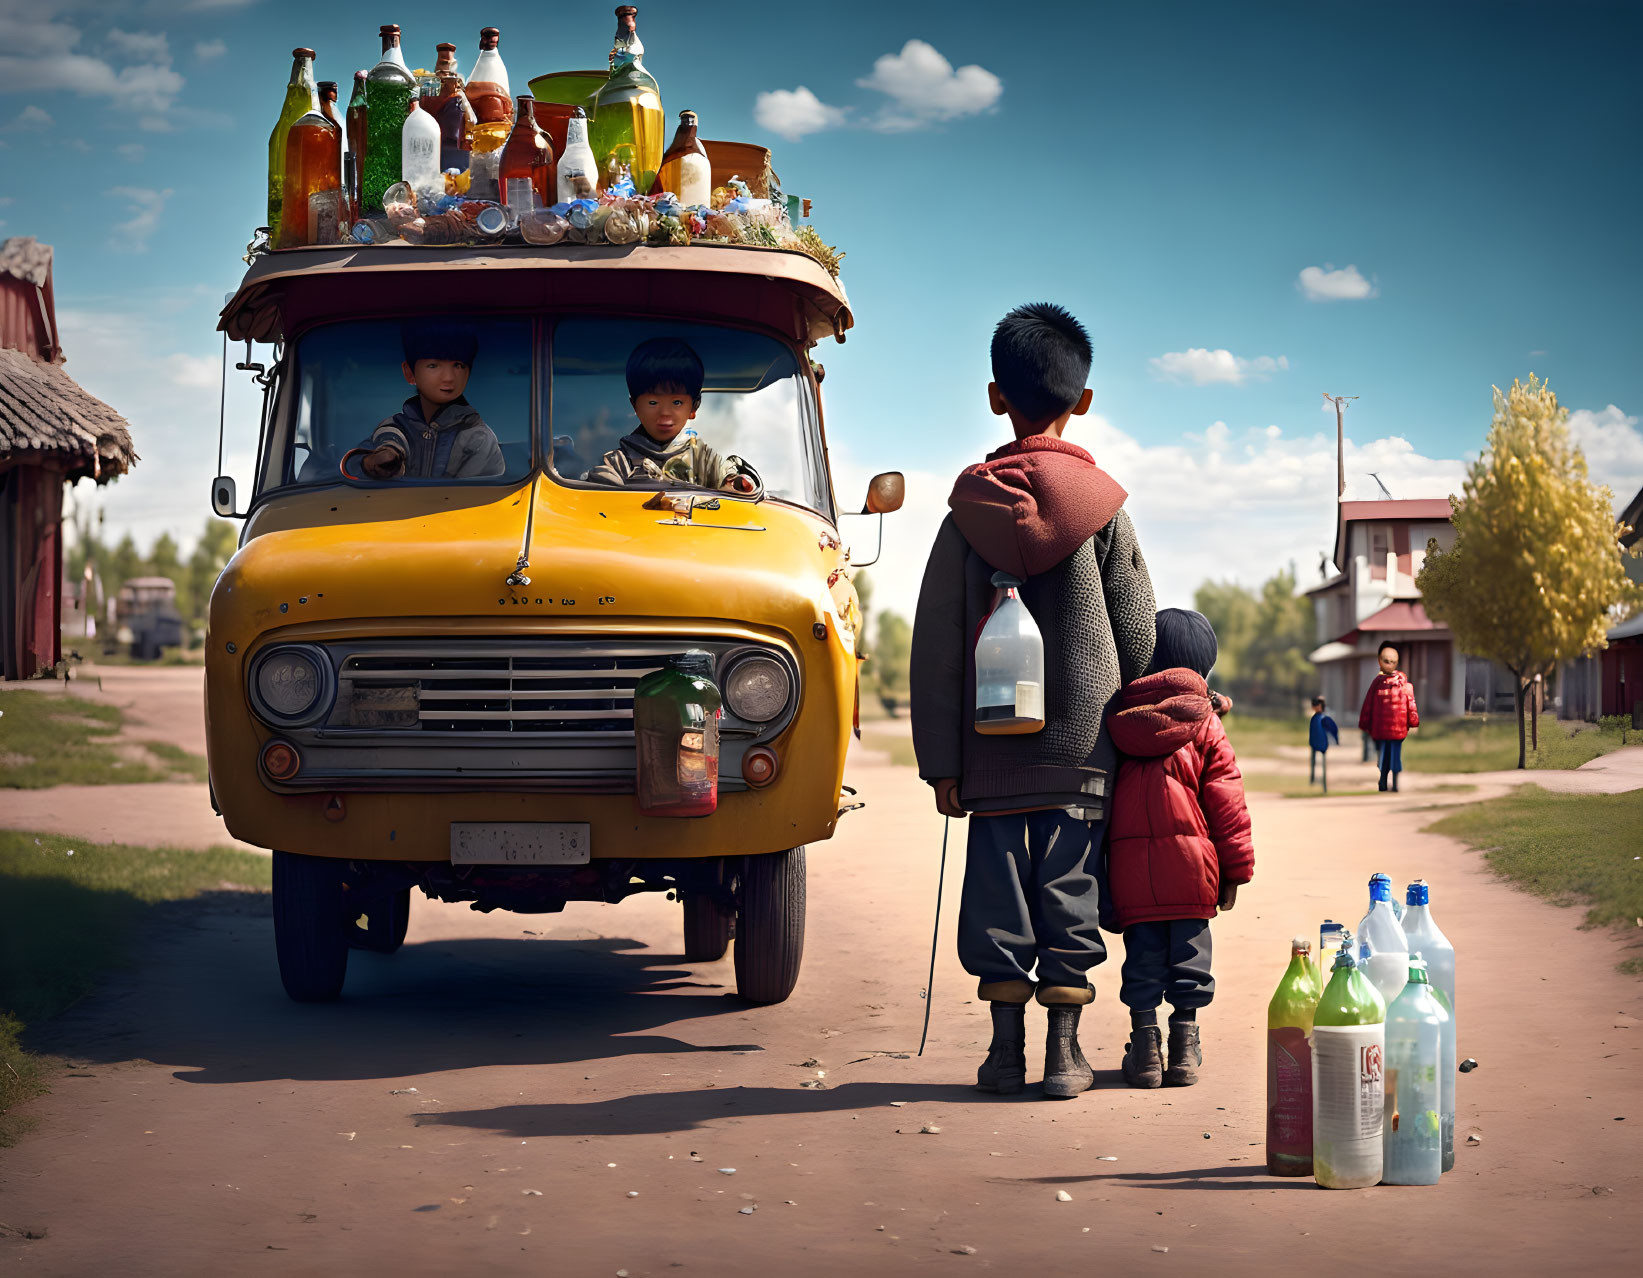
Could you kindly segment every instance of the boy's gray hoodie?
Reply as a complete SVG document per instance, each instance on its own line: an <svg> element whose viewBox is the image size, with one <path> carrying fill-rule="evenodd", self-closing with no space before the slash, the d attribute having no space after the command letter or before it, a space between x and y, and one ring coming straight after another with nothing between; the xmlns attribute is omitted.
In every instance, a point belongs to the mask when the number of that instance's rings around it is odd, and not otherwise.
<svg viewBox="0 0 1643 1278"><path fill-rule="evenodd" d="M633 483L673 481L717 489L738 470L736 465L724 458L692 432L682 432L666 445L654 440L640 428L622 437L617 448L605 454L601 462L586 475L587 482L617 486Z"/></svg>
<svg viewBox="0 0 1643 1278"><path fill-rule="evenodd" d="M406 456L405 479L498 477L506 472L506 462L496 435L463 396L440 408L431 424L423 416L418 395L407 398L400 412L384 420L374 431L369 444L372 449L391 444Z"/></svg>
<svg viewBox="0 0 1643 1278"><path fill-rule="evenodd" d="M952 511L938 532L920 592L912 641L911 698L913 737L920 775L928 781L958 777L962 806L979 813L1065 808L1102 820L1115 768L1115 749L1103 728L1108 704L1120 687L1145 673L1153 653L1156 609L1150 578L1129 517L1122 509L1125 492L1083 449L1054 437L1034 436L1003 447L961 475L949 502ZM1025 580L1019 595L1041 630L1046 650L1045 728L1032 735L981 735L973 727L975 700L974 644L995 596L990 577L998 569Z"/></svg>

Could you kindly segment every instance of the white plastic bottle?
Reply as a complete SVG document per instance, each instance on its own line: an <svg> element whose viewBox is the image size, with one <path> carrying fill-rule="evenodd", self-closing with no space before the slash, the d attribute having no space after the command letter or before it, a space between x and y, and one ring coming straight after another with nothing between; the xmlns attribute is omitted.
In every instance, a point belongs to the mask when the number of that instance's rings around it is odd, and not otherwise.
<svg viewBox="0 0 1643 1278"><path fill-rule="evenodd" d="M1314 1014L1312 1041L1314 1175L1320 1187L1338 1189L1364 1188L1379 1183L1383 1169L1385 1006L1376 987L1358 967L1350 934L1345 932L1329 981Z"/></svg>
<svg viewBox="0 0 1643 1278"><path fill-rule="evenodd" d="M1425 963L1413 958L1409 961L1406 987L1388 1009L1386 1019L1385 1091L1386 1105L1383 1133L1384 1184L1429 1185L1437 1183L1442 1169L1441 1076L1443 1012L1429 983Z"/></svg>
<svg viewBox="0 0 1643 1278"><path fill-rule="evenodd" d="M1455 989L1455 950L1431 916L1429 903L1430 891L1426 880L1417 880L1407 886L1404 926L1411 956L1420 956L1426 964L1430 986L1434 996L1443 1007L1446 1017L1443 1029L1443 1063L1441 1068L1443 1140L1442 1171L1453 1169L1456 1093L1457 1029Z"/></svg>
<svg viewBox="0 0 1643 1278"><path fill-rule="evenodd" d="M439 165L441 136L438 123L432 115L421 108L418 98L413 95L401 135L401 179L409 185L419 198L435 199L444 194L444 182Z"/></svg>
<svg viewBox="0 0 1643 1278"><path fill-rule="evenodd" d="M1404 930L1392 908L1391 880L1388 875L1377 873L1370 880L1370 909L1360 922L1358 933L1360 942L1368 946L1370 957L1367 964L1367 973L1388 1005L1398 996L1406 982L1410 947Z"/></svg>
<svg viewBox="0 0 1643 1278"><path fill-rule="evenodd" d="M577 106L567 123L566 144L557 166L557 201L562 204L580 198L593 198L597 196L598 176L596 160L588 141L588 123L584 110Z"/></svg>
<svg viewBox="0 0 1643 1278"><path fill-rule="evenodd" d="M992 584L1004 590L1004 596L983 625L975 650L976 686L975 727L978 733L993 735L1034 734L1044 727L1044 654L1042 634L1018 593L1019 580L1003 572L994 574Z"/></svg>

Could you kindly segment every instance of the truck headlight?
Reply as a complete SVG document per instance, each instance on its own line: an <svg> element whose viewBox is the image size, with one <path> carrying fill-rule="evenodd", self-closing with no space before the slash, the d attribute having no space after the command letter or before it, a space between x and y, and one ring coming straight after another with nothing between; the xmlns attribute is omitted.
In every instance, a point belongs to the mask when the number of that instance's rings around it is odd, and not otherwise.
<svg viewBox="0 0 1643 1278"><path fill-rule="evenodd" d="M251 675L251 690L255 706L263 718L280 725L301 726L319 719L329 712L335 692L335 682L330 660L321 650L307 646L281 645L259 654Z"/></svg>
<svg viewBox="0 0 1643 1278"><path fill-rule="evenodd" d="M737 717L752 723L764 723L776 718L787 706L792 692L792 680L786 668L780 661L770 657L755 655L742 658L733 664L723 682L723 693L726 704Z"/></svg>

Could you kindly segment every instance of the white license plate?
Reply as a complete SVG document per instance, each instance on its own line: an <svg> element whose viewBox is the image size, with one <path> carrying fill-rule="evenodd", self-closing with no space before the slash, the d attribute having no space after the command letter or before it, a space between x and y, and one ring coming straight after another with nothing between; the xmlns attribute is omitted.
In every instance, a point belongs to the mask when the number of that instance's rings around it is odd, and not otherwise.
<svg viewBox="0 0 1643 1278"><path fill-rule="evenodd" d="M508 823L452 823L450 829L450 850L452 864L519 865L579 865L589 863L591 846L590 826L584 823L512 822Z"/></svg>

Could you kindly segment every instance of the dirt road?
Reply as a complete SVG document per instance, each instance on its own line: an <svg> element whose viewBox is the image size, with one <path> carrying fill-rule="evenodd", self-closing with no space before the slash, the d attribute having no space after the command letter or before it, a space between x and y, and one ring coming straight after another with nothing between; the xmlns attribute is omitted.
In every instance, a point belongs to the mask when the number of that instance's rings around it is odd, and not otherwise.
<svg viewBox="0 0 1643 1278"><path fill-rule="evenodd" d="M20 1274L456 1273L800 1275L942 1271L1256 1274L1370 1257L1380 1273L1632 1273L1643 1237L1639 1126L1643 1124L1643 984L1616 973L1612 939L1577 930L1578 916L1492 882L1476 853L1420 832L1419 798L1288 801L1256 795L1257 880L1215 928L1219 997L1203 1016L1206 1069L1197 1089L1133 1092L1121 1085L1116 940L1083 1034L1098 1088L1073 1102L989 1098L968 1087L985 1042L986 1016L952 954L964 826L954 825L929 1050L916 1059L942 825L912 773L863 760L851 778L871 804L811 856L809 944L803 978L787 1005L750 1010L731 997L729 964L683 965L678 907L656 897L532 918L416 901L408 945L394 958L356 954L342 1003L299 1008L280 992L265 901L231 894L171 911L158 925L144 966L50 1026L35 1043L73 1062L31 1110L39 1129L0 1158L0 1222L44 1238L0 1237L0 1268ZM1356 920L1375 869L1434 882L1434 910L1460 951L1460 1053L1480 1062L1460 1083L1458 1166L1437 1188L1333 1193L1264 1175L1264 1009L1296 931L1315 935L1321 917Z"/></svg>

